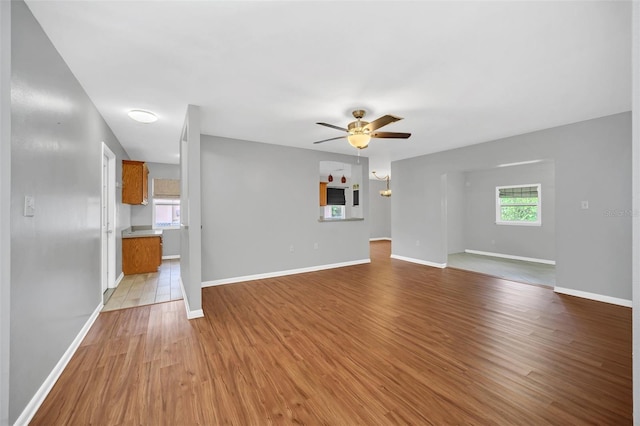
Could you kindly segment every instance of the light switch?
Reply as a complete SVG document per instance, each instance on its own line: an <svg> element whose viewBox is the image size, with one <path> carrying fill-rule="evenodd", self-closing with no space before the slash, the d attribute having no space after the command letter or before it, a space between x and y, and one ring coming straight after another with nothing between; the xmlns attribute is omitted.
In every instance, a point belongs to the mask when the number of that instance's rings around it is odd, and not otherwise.
<svg viewBox="0 0 640 426"><path fill-rule="evenodd" d="M27 217L33 217L35 214L35 198L32 196L27 195L24 199L24 216Z"/></svg>
<svg viewBox="0 0 640 426"><path fill-rule="evenodd" d="M581 209L589 209L589 202L587 201L581 201Z"/></svg>

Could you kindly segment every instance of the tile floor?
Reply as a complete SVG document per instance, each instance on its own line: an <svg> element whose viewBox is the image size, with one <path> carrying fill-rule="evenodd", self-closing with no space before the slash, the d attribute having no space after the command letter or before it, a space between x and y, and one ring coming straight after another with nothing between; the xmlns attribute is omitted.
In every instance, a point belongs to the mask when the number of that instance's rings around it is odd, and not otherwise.
<svg viewBox="0 0 640 426"><path fill-rule="evenodd" d="M555 271L555 265L550 265L525 261L515 260L465 253L455 253L448 256L447 266L454 268L468 270L507 279L514 281L549 286L554 287L556 282Z"/></svg>
<svg viewBox="0 0 640 426"><path fill-rule="evenodd" d="M110 297L105 292L105 300L108 299L102 311L108 311L176 300L183 299L179 281L180 271L180 259L174 259L163 261L157 273L151 273L128 275L125 276Z"/></svg>

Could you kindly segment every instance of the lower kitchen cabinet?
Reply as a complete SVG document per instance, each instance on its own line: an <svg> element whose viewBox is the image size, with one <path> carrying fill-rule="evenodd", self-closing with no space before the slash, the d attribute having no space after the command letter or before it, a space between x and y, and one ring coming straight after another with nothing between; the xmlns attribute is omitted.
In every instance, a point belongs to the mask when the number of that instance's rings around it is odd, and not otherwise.
<svg viewBox="0 0 640 426"><path fill-rule="evenodd" d="M157 272L158 268L162 262L162 237L158 236L152 237L144 237L122 238L122 249L123 255L122 266L124 275L143 273Z"/></svg>

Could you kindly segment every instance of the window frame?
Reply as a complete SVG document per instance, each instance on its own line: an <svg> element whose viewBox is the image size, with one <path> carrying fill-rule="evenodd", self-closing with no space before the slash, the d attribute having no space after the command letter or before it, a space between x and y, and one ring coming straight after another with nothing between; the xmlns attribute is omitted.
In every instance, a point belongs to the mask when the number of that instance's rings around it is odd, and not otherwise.
<svg viewBox="0 0 640 426"><path fill-rule="evenodd" d="M157 198L153 198L152 205L152 229L157 230L173 230L180 229L180 222L176 225L164 226L158 226L156 220L156 207L159 205L167 205L176 206L176 205L180 207L180 199Z"/></svg>
<svg viewBox="0 0 640 426"><path fill-rule="evenodd" d="M496 225L519 226L542 226L542 202L541 183L535 184L525 184L515 185L497 186L495 193L495 221ZM510 204L510 206L537 206L537 219L535 222L531 221L504 221L501 217L501 207L506 206L501 203L500 194L500 189L524 188L527 187L536 187L538 195L537 200L537 204L525 203L527 204Z"/></svg>

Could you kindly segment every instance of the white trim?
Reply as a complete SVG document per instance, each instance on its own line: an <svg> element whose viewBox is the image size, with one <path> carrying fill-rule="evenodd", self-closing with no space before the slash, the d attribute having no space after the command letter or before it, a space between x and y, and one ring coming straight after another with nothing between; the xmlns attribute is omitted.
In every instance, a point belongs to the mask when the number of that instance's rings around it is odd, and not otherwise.
<svg viewBox="0 0 640 426"><path fill-rule="evenodd" d="M116 199L116 163L117 157L104 141L102 141L101 172L101 192L100 215L101 241L101 295L109 288L115 288L116 260L116 232L117 228ZM106 205L108 212L108 217L104 218L102 214ZM104 182L104 170L106 166L107 172L108 182ZM107 194L103 194L105 185L107 189ZM102 252L106 245L107 253ZM103 162L107 156L107 163ZM105 266L105 256L107 261Z"/></svg>
<svg viewBox="0 0 640 426"><path fill-rule="evenodd" d="M465 249L465 253L480 255L494 257L532 262L552 265L556 265L556 261L552 260L540 259L520 256L489 252L475 250Z"/></svg>
<svg viewBox="0 0 640 426"><path fill-rule="evenodd" d="M571 289L559 287L554 287L554 292L567 295L574 296L597 301L607 303L618 305L626 307L632 307L632 300L617 298L609 296L586 292L578 290Z"/></svg>
<svg viewBox="0 0 640 426"><path fill-rule="evenodd" d="M162 260L163 260L180 259L180 255L168 255L166 256L162 256Z"/></svg>
<svg viewBox="0 0 640 426"><path fill-rule="evenodd" d="M124 278L124 274L122 271L116 280L113 288L117 288L120 283L123 279Z"/></svg>
<svg viewBox="0 0 640 426"><path fill-rule="evenodd" d="M540 227L542 226L541 222L534 222L514 221L510 222L502 221L496 221L495 223L496 225L521 226L530 226L534 227L536 226Z"/></svg>
<svg viewBox="0 0 640 426"><path fill-rule="evenodd" d="M542 217L542 204L541 183L535 184L527 184L517 185L497 186L496 189L495 199L496 207L496 218L495 225L533 226L542 226L541 215ZM535 222L515 221L501 221L501 204L499 195L500 189L505 189L527 187L533 187L533 186L537 187L538 196L537 200L538 200L537 204L538 210L537 220Z"/></svg>
<svg viewBox="0 0 640 426"><path fill-rule="evenodd" d="M32 419L68 364L97 318L104 306L101 302L91 315L78 334L40 387L36 392L19 417L13 425L27 425Z"/></svg>
<svg viewBox="0 0 640 426"><path fill-rule="evenodd" d="M402 256L393 254L391 254L390 258L399 260L418 264L433 267L439 268L441 269L446 268L447 264L448 263L437 263L419 259Z"/></svg>
<svg viewBox="0 0 640 426"><path fill-rule="evenodd" d="M229 284L255 280L305 273L356 265L370 263L371 259L363 259L359 260L330 264L321 265L309 267L258 274L221 279L203 282L202 283L202 287L206 287Z"/></svg>
<svg viewBox="0 0 640 426"><path fill-rule="evenodd" d="M180 284L186 311L187 319L192 319L204 317L204 314L203 309L194 310L190 310L186 291L185 290L181 276L180 275L179 280Z"/></svg>
<svg viewBox="0 0 640 426"><path fill-rule="evenodd" d="M370 238L369 241L391 241L391 238L389 237L379 237L375 238Z"/></svg>

